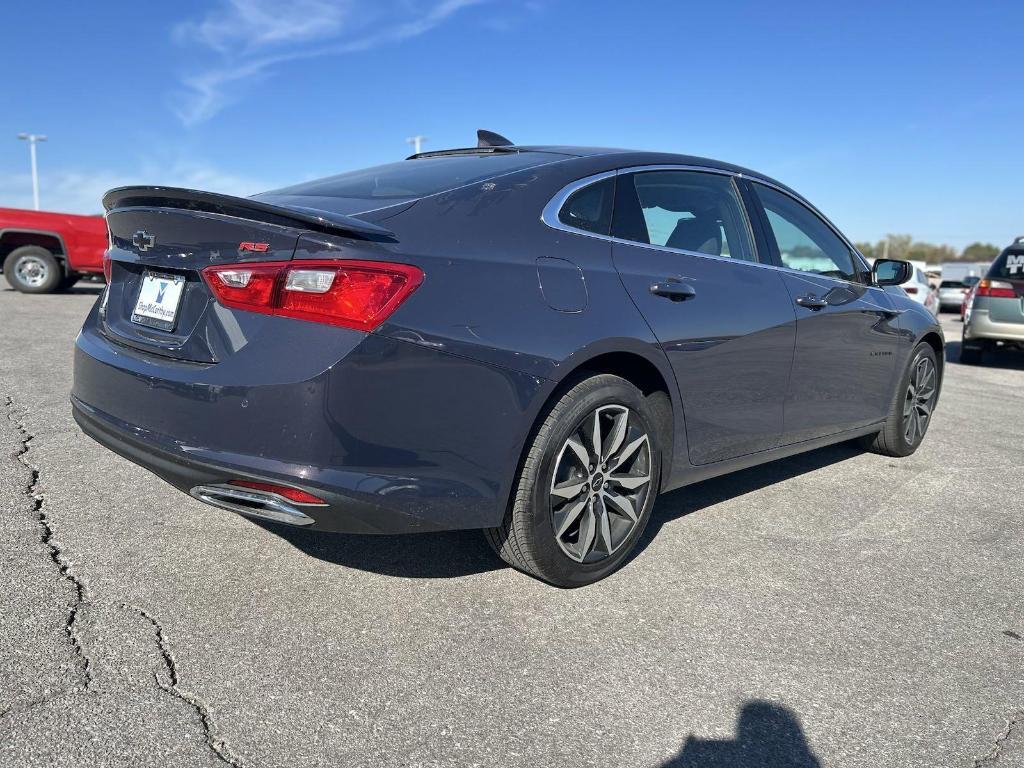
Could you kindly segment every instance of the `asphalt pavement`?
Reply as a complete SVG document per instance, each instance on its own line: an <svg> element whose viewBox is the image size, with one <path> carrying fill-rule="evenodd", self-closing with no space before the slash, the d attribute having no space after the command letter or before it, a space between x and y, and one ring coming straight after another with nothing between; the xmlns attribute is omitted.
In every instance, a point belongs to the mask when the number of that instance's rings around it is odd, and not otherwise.
<svg viewBox="0 0 1024 768"><path fill-rule="evenodd" d="M73 338L100 288L83 282L67 295L25 296L0 283L0 658L0 765L79 766L725 766L1024 767L1024 354L1006 354L983 368L958 365L959 321L944 315L950 360L938 411L921 450L899 461L840 445L683 489L661 497L640 551L627 567L601 583L574 592L554 589L503 566L477 532L376 538L282 532L198 503L80 434L68 405Z"/></svg>

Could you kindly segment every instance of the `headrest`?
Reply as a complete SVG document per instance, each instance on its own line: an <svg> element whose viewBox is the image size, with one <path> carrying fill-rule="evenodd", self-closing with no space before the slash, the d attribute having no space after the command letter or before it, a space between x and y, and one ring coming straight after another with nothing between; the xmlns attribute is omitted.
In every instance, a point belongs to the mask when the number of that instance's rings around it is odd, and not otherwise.
<svg viewBox="0 0 1024 768"><path fill-rule="evenodd" d="M706 216L698 218L684 218L679 220L674 230L666 243L667 247L713 255L721 255L721 229L716 219Z"/></svg>

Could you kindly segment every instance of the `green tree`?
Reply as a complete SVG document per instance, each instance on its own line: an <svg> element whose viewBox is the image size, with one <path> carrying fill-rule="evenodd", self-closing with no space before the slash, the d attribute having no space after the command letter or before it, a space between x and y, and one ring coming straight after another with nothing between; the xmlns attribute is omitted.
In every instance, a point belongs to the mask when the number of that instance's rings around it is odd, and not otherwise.
<svg viewBox="0 0 1024 768"><path fill-rule="evenodd" d="M991 261L1001 252L998 247L989 243L974 242L966 247L961 254L961 260L968 261L986 262Z"/></svg>
<svg viewBox="0 0 1024 768"><path fill-rule="evenodd" d="M876 251L876 247L874 244L867 242L859 242L854 245L862 255L870 261L880 257L879 253Z"/></svg>

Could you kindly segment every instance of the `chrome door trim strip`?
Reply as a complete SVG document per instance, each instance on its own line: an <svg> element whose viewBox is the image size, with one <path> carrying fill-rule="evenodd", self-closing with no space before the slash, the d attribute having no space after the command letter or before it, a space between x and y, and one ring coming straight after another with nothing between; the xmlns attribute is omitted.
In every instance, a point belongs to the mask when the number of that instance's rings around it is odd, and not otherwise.
<svg viewBox="0 0 1024 768"><path fill-rule="evenodd" d="M753 181L775 189L802 204L823 220L851 251L864 269L871 272L864 258L820 211L801 197L778 185L756 177L725 169L694 165L681 165L658 165L632 166L591 175L572 182L561 189L545 206L540 217L542 222L552 229L614 243L664 252L674 253L727 263L744 265L830 280L840 283L884 292L884 288L864 283L757 261L748 261L629 240L591 232L566 225L559 218L560 209L571 195L582 188L620 174L664 170L705 172ZM742 206L746 215L746 206Z"/></svg>

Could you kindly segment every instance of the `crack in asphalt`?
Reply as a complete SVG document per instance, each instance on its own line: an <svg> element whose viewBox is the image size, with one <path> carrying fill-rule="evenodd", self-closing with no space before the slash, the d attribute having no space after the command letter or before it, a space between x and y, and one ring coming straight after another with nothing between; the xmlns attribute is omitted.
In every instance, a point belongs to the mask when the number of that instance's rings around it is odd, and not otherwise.
<svg viewBox="0 0 1024 768"><path fill-rule="evenodd" d="M1003 730L997 737L991 749L985 756L975 759L973 764L973 768L982 768L987 765L999 761L1004 746L1016 728L1024 723L1024 709L1014 713L1008 717L1006 726Z"/></svg>
<svg viewBox="0 0 1024 768"><path fill-rule="evenodd" d="M162 679L158 673L154 673L154 678L158 686L165 692L184 702L194 709L199 717L203 730L206 743L219 759L234 768L244 768L245 764L241 758L234 755L225 740L214 738L212 716L207 705L197 697L180 688L176 662L160 622L151 614L143 608L125 603L121 603L121 608L138 613L153 626L158 648L167 669L167 679Z"/></svg>
<svg viewBox="0 0 1024 768"><path fill-rule="evenodd" d="M80 659L83 682L81 688L87 690L93 681L92 662L77 634L75 626L79 613L90 601L90 593L86 581L74 573L71 564L65 557L62 549L54 539L54 533L45 506L46 498L39 490L40 470L26 458L35 437L28 429L24 419L24 410L16 406L14 400L8 396L5 402L8 420L13 424L19 435L21 449L12 457L30 471L31 480L23 491L31 500L31 509L41 530L40 539L60 575L73 586L76 598L69 611L65 626L65 630L76 656Z"/></svg>
<svg viewBox="0 0 1024 768"><path fill-rule="evenodd" d="M22 491L31 501L31 508L41 529L40 540L61 576L74 586L76 599L69 612L65 627L70 643L81 663L82 685L43 696L24 705L0 711L0 720L15 713L22 713L78 692L87 692L94 681L93 662L76 632L76 623L81 609L94 603L87 582L72 571L72 566L54 538L54 532L45 508L46 498L39 490L40 470L26 458L31 450L35 436L29 429L24 418L25 410L17 406L13 398L6 396L4 404L8 419L16 429L21 444L20 449L12 457L30 471L30 481ZM162 679L159 673L154 673L154 679L159 689L190 706L198 715L206 744L221 761L233 768L245 768L244 760L234 755L225 741L214 736L212 716L207 705L198 698L180 688L176 662L160 622L146 610L137 606L121 603L122 608L136 613L150 623L154 631L158 649L167 671L167 679Z"/></svg>

